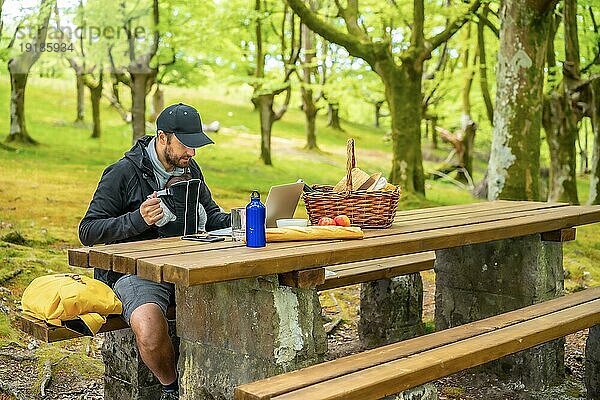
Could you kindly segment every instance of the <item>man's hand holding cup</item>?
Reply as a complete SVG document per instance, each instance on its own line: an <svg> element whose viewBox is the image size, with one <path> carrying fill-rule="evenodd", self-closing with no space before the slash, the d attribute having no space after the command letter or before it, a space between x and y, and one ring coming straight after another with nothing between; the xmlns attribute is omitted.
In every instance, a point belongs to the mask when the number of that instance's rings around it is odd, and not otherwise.
<svg viewBox="0 0 600 400"><path fill-rule="evenodd" d="M148 225L152 225L163 218L163 210L160 204L160 200L157 196L157 192L155 192L147 198L140 206L140 213L144 220Z"/></svg>

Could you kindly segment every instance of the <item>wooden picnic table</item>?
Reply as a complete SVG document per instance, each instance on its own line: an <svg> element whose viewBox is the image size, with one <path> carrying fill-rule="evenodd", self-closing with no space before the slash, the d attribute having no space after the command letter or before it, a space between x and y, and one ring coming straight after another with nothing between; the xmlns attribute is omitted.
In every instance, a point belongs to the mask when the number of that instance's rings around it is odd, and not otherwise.
<svg viewBox="0 0 600 400"><path fill-rule="evenodd" d="M291 288L280 284L279 276L318 270L326 266L435 250L437 291L443 286L442 295L436 295L436 323L440 329L489 315L489 310L479 310L488 300L481 293L510 297L509 302L498 307L496 314L559 295L562 288L562 241L574 239L574 227L600 221L600 206L573 206L556 203L513 201L496 201L397 212L394 224L390 229L366 230L363 240L335 240L269 243L262 249L246 248L243 243L229 241L213 243L183 241L178 237L69 250L70 266L93 267L138 275L150 280L175 283L177 306L177 334L180 338L180 378L182 382L182 399L192 399L203 391L232 398L235 385L311 364L322 358L326 344L315 287ZM540 288L515 288L523 279L528 285L530 277ZM521 260L527 276L514 279L515 268L521 268ZM446 311L442 302L452 302L452 310ZM472 296L464 296L464 291L476 293ZM459 283L458 278L472 281Z"/></svg>
<svg viewBox="0 0 600 400"><path fill-rule="evenodd" d="M137 275L153 281L164 281L186 286L302 270L318 267L454 247L559 230L600 221L600 206L573 206L557 203L514 201L496 201L404 211L399 211L391 229L365 230L365 239L345 241L335 240L268 243L267 247L258 249L247 248L243 243L230 241L211 243L184 241L178 237L92 247L69 250L69 264L73 266L92 267Z"/></svg>

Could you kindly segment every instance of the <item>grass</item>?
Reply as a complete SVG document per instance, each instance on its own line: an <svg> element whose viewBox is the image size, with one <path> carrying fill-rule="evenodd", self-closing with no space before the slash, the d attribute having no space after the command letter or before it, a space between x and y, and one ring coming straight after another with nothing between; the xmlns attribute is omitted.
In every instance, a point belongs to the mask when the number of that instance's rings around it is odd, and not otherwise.
<svg viewBox="0 0 600 400"><path fill-rule="evenodd" d="M67 265L66 248L78 246L77 227L87 207L104 168L121 157L131 147L131 129L106 102L102 103L102 138L90 139L91 126L72 123L75 115L75 98L73 82L32 77L28 83L26 120L31 136L39 142L39 146L17 146L15 153L0 149L0 269L0 285L8 286L15 296L20 296L24 287L35 277L46 273L74 270ZM390 144L385 139L385 130L343 121L344 133L327 128L324 117L318 119L318 153L304 150L304 115L292 106L281 121L275 123L273 131L273 167L264 166L258 158L260 141L257 115L252 110L249 102L244 101L245 94L231 89L221 93L211 89L167 88L165 93L166 104L182 101L195 105L200 111L205 122L219 120L223 129L211 135L217 144L200 149L196 156L215 198L225 210L246 204L251 190L258 189L264 196L271 185L303 179L309 183L334 184L344 175L346 138L352 137L356 139L358 165L369 173L380 171L387 176L391 162ZM565 245L564 264L568 272L567 288L571 290L600 284L600 234L594 226L578 227L578 240ZM468 192L442 180L426 182L427 198L411 195L403 196L400 207L405 209L429 206L455 204L477 201ZM0 140L4 140L9 127L9 82L0 74ZM444 143L434 150L425 143L425 170L435 169L450 151ZM477 149L475 179L480 180L485 170L487 149ZM587 177L578 181L580 199L586 199L588 190ZM5 319L0 319L0 341L11 335ZM88 122L91 114L88 103L86 114Z"/></svg>
<svg viewBox="0 0 600 400"><path fill-rule="evenodd" d="M104 363L99 359L90 356L86 354L86 346L81 346L75 350L54 344L54 345L40 348L37 353L39 366L38 370L42 370L44 361L49 360L57 366L53 370L57 373L72 374L76 373L84 378L92 378L98 376L98 371L104 372ZM89 343L92 340L89 338L85 338L80 341Z"/></svg>
<svg viewBox="0 0 600 400"><path fill-rule="evenodd" d="M10 341L14 339L14 335L15 333L13 329L11 328L10 323L9 317L3 314L0 314L0 340L5 341Z"/></svg>
<svg viewBox="0 0 600 400"><path fill-rule="evenodd" d="M442 389L442 394L447 397L452 399L456 398L460 398L464 393L466 391L462 388L458 387L446 387Z"/></svg>

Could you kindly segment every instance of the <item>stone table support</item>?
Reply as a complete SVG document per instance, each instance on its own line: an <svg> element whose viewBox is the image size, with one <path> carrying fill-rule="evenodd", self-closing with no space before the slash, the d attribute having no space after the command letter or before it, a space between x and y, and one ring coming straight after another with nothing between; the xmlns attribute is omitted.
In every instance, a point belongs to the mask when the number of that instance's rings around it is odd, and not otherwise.
<svg viewBox="0 0 600 400"><path fill-rule="evenodd" d="M177 331L181 342L178 368L180 376L180 400L217 399L233 399L234 386L321 362L326 351L326 337L323 327L319 300L315 289L300 289L280 286L276 274L263 277L185 287L176 287L177 317Z"/></svg>
<svg viewBox="0 0 600 400"><path fill-rule="evenodd" d="M563 295L564 281L562 262L562 242L542 242L539 234L436 251L436 310L435 317L437 330L449 328L551 299ZM560 382L564 377L564 338L506 357L494 362L486 364L485 368L507 379L520 381L533 389Z"/></svg>

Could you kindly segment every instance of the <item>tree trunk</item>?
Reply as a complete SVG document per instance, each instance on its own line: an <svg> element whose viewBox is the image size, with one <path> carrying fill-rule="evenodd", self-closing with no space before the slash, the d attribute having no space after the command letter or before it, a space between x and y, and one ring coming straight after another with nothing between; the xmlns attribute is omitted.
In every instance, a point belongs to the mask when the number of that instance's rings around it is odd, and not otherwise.
<svg viewBox="0 0 600 400"><path fill-rule="evenodd" d="M487 74L486 51L484 37L484 29L485 21L480 17L477 27L477 37L479 60L479 71L481 92L486 109L486 113L491 124L493 125L493 106L489 89ZM485 4L481 14L486 18L489 11L489 4Z"/></svg>
<svg viewBox="0 0 600 400"><path fill-rule="evenodd" d="M565 0L563 10L565 37L565 61L563 65L563 76L562 83L552 91L550 95L545 98L544 107L543 123L550 150L551 161L550 166L549 189L548 200L579 204L576 183L576 142L578 135L578 122L582 116L576 111L573 93L580 82L579 59L579 48L577 35L576 0Z"/></svg>
<svg viewBox="0 0 600 400"><path fill-rule="evenodd" d="M253 105L253 111L255 112L260 110L260 104L258 103L256 98L252 97L251 102Z"/></svg>
<svg viewBox="0 0 600 400"><path fill-rule="evenodd" d="M565 0L563 10L565 37L565 61L563 65L563 77L561 83L553 87L549 95L544 98L543 123L550 152L550 171L548 197L548 201L560 201L578 204L578 199L576 181L576 150L575 145L578 135L578 122L581 117L575 109L574 102L572 98L573 90L579 85L579 50L576 26L576 2L572 0ZM554 58L553 54L547 58L549 67L554 67ZM549 42L548 48L552 47L552 42Z"/></svg>
<svg viewBox="0 0 600 400"><path fill-rule="evenodd" d="M82 71L76 71L76 78L77 100L77 113L75 123L79 123L84 121L84 103L85 89L85 85L83 80Z"/></svg>
<svg viewBox="0 0 600 400"><path fill-rule="evenodd" d="M487 170L481 182L473 189L472 194L477 198L483 199L487 199L488 195L487 196L488 191L488 187Z"/></svg>
<svg viewBox="0 0 600 400"><path fill-rule="evenodd" d="M273 108L274 97L267 94L255 95L251 98L255 109L259 111L259 116L261 135L261 149L260 158L265 165L272 165L271 154L271 131L273 123ZM261 19L257 17L255 29L256 39L256 60L257 64L255 73L256 79L261 80L264 76L265 55L263 51L262 28ZM261 9L261 4L260 0L255 0L255 10L258 15ZM254 93L256 94L260 88L261 83L254 86Z"/></svg>
<svg viewBox="0 0 600 400"><path fill-rule="evenodd" d="M130 88L132 101L131 105L132 123L132 142L134 143L146 133L146 98L156 80L158 69L158 65L153 65L152 61L157 53L160 41L159 22L159 7L158 0L152 0L152 34L153 38L148 50L136 57L135 40L130 34L128 39L129 49L129 64L127 68L129 75L127 83ZM123 1L122 8L126 4Z"/></svg>
<svg viewBox="0 0 600 400"><path fill-rule="evenodd" d="M589 174L589 157L588 133L587 124L585 124L584 135L584 143L582 148L581 139L578 134L579 151L580 159L580 170L582 174Z"/></svg>
<svg viewBox="0 0 600 400"><path fill-rule="evenodd" d="M101 134L100 104L100 100L102 96L103 84L103 75L101 70L100 74L98 84L88 86L90 91L90 96L92 107L93 124L93 128L91 138L100 138Z"/></svg>
<svg viewBox="0 0 600 400"><path fill-rule="evenodd" d="M117 103L120 103L119 84L120 83L119 80L114 77L114 74L111 74L111 80L112 94L114 98Z"/></svg>
<svg viewBox="0 0 600 400"><path fill-rule="evenodd" d="M294 69L286 68L285 76L282 82L283 86L279 88L270 90L265 89L263 85L265 62L266 55L263 51L263 44L261 18L256 18L256 57L257 63L255 74L257 81L254 85L254 94L252 98L253 104L258 107L260 117L261 137L261 153L260 157L263 161L265 165L272 165L271 154L271 134L273 123L281 118L286 112L290 102L291 96L291 87L289 83L289 78ZM296 43L295 34L296 30L294 14L291 14L290 23L290 52L289 59L285 54L285 41L284 28L287 18L287 6L284 15L282 31L281 58L285 65L295 65L298 60L298 56L300 49L300 44ZM285 91L285 101L277 111L274 110L274 103L275 97ZM255 7L256 15L260 14L261 8L261 0L255 0Z"/></svg>
<svg viewBox="0 0 600 400"><path fill-rule="evenodd" d="M380 127L381 107L382 107L384 102L383 101L379 101L374 104L375 108L374 121L374 126L375 128L379 128Z"/></svg>
<svg viewBox="0 0 600 400"><path fill-rule="evenodd" d="M548 201L559 202L567 202L571 204L579 204L576 183L576 152L575 143L577 136L577 115L568 104L565 104L565 96L559 96L553 95L545 100L543 123L550 154L550 173L549 180ZM570 96L566 95L566 99L570 100Z"/></svg>
<svg viewBox="0 0 600 400"><path fill-rule="evenodd" d="M421 142L421 107L419 106L422 102L421 87L422 70L415 68L409 60L398 67L391 64L380 63L376 64L376 71L382 78L384 82L386 98L390 109L393 149L392 169L389 178L390 183L398 184L405 190L409 192L425 194L424 175L422 163Z"/></svg>
<svg viewBox="0 0 600 400"><path fill-rule="evenodd" d="M476 129L476 125L472 118L471 111L470 94L474 77L474 70L469 67L473 64L468 47L464 51L463 57L465 70L464 84L462 94L462 98L461 135L460 140L462 144L462 151L458 158L459 165L465 170L458 171L457 180L463 182L468 182L473 173L472 168L472 152ZM471 25L467 24L465 31L465 43L469 43L471 35Z"/></svg>
<svg viewBox="0 0 600 400"><path fill-rule="evenodd" d="M38 24L36 27L36 34L31 43L34 51L21 53L12 58L8 62L8 68L11 81L10 126L10 130L5 142L16 142L30 144L38 143L30 137L27 130L25 120L25 91L29 73L32 67L37 61L41 55L41 49L45 44L49 19L52 10L56 5L56 0L42 0L39 11L38 20Z"/></svg>
<svg viewBox="0 0 600 400"><path fill-rule="evenodd" d="M313 97L313 93L312 89L307 89L303 87L301 91L303 102L303 109L305 116L305 122L306 143L305 148L310 150L318 148L317 144L316 133L316 117L318 110L314 101ZM261 115L262 118L262 112Z"/></svg>
<svg viewBox="0 0 600 400"><path fill-rule="evenodd" d="M431 121L431 133L432 145L433 149L437 149L438 147L438 134L436 129L437 123L437 118L432 118Z"/></svg>
<svg viewBox="0 0 600 400"><path fill-rule="evenodd" d="M315 34L305 25L301 25L302 43L304 57L302 71L302 80L301 91L303 103L303 109L306 121L305 128L307 142L305 148L310 150L318 148L316 136L316 117L318 110L316 106L312 88L314 71L313 61L316 53L314 42L315 38ZM314 11L316 10L316 5L314 1L309 1L311 9Z"/></svg>
<svg viewBox="0 0 600 400"><path fill-rule="evenodd" d="M153 75L146 73L130 73L131 77L131 88L132 104L131 111L132 115L133 143L135 143L140 137L144 136L146 131L145 127L146 103L146 98L151 81L153 81Z"/></svg>
<svg viewBox="0 0 600 400"><path fill-rule="evenodd" d="M316 128L316 119L317 109L313 101L309 103L305 104L304 110L306 121L305 130L307 142L305 148L309 150L317 149ZM310 95L312 98L312 93Z"/></svg>
<svg viewBox="0 0 600 400"><path fill-rule="evenodd" d="M155 122L157 118L160 113L164 108L164 92L159 84L157 82L152 98L152 113L150 117L150 122Z"/></svg>
<svg viewBox="0 0 600 400"><path fill-rule="evenodd" d="M501 7L500 48L498 54L496 107L494 115L494 126L491 153L488 169L488 199L539 200L539 178L540 132L542 105L543 72L550 18L552 9L548 4L536 8L537 3L514 0L504 0Z"/></svg>
<svg viewBox="0 0 600 400"><path fill-rule="evenodd" d="M274 94L264 94L254 98L259 107L260 115L261 139L261 152L260 157L263 161L265 165L272 165L271 154L271 132L274 119L273 105L274 101Z"/></svg>
<svg viewBox="0 0 600 400"><path fill-rule="evenodd" d="M344 131L342 127L341 126L339 114L339 103L328 103L328 122L327 126L332 128L343 132Z"/></svg>
<svg viewBox="0 0 600 400"><path fill-rule="evenodd" d="M477 128L477 126L474 121L470 121L462 130L462 136L461 140L463 145L463 150L462 157L459 158L459 164L463 167L465 171L459 171L457 178L457 180L464 182L468 182L467 173L472 182L473 172L473 162L472 153L474 146L474 140Z"/></svg>
<svg viewBox="0 0 600 400"><path fill-rule="evenodd" d="M312 150L318 148L317 144L316 133L316 117L318 109L317 108L312 97L313 93L312 89L302 89L303 106L303 110L305 115L305 127L306 141L305 149Z"/></svg>
<svg viewBox="0 0 600 400"><path fill-rule="evenodd" d="M38 143L28 135L25 119L25 91L28 78L28 74L15 72L13 71L19 68L11 68L11 63L9 63L9 69L11 82L10 121L10 132L5 142L16 142L30 144L34 144Z"/></svg>
<svg viewBox="0 0 600 400"><path fill-rule="evenodd" d="M598 184L600 180L600 79L595 79L590 86L592 101L591 99L592 111L591 119L592 123L592 128L594 135L594 139L592 161L592 167L590 177L590 192L588 202L589 204L596 205L600 204L600 185Z"/></svg>

